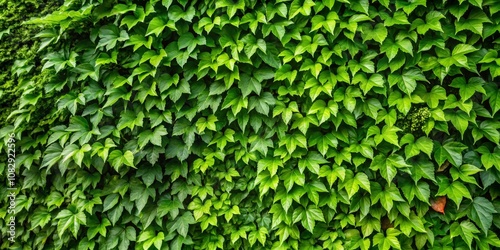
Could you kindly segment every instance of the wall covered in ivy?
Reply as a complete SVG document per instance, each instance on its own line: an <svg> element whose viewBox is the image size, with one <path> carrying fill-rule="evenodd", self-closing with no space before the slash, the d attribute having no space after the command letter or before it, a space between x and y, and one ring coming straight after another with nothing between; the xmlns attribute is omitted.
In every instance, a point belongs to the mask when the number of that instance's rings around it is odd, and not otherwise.
<svg viewBox="0 0 500 250"><path fill-rule="evenodd" d="M8 169L15 165L15 209L9 210L9 190L1 188L0 225L2 236L8 235L8 219L15 215L15 244L3 237L0 248L25 249L448 249L498 249L500 225L500 56L500 0L427 1L423 0L284 0L268 1L246 0L66 0L62 5L38 18L22 17L26 22L19 26L0 26L0 30L28 30L29 44L24 57L29 63L39 57L39 63L23 64L3 51L0 58L7 82L1 95L15 90L17 94L1 101L12 108L2 111L1 141L0 182L8 183ZM15 158L8 153L15 147Z"/></svg>

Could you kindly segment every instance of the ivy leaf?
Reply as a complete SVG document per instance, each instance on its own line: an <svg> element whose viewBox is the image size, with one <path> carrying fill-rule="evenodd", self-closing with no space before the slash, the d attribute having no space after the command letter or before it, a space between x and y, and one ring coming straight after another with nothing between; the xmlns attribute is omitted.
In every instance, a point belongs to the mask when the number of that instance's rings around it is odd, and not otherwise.
<svg viewBox="0 0 500 250"><path fill-rule="evenodd" d="M295 183L299 186L304 186L305 184L305 175L301 173L300 172L299 170L295 169L293 170L284 170L282 173L281 177L284 181L285 188L286 188L288 193L293 187Z"/></svg>
<svg viewBox="0 0 500 250"><path fill-rule="evenodd" d="M398 147L399 147L398 137L397 132L401 131L401 129L395 126L392 126L384 125L380 134L375 135L374 139L377 145L384 140Z"/></svg>
<svg viewBox="0 0 500 250"><path fill-rule="evenodd" d="M143 7L142 6L138 6L140 7L137 7L133 14L134 15L126 15L122 20L120 26L127 25L128 30L130 30L140 22L144 22L146 15Z"/></svg>
<svg viewBox="0 0 500 250"><path fill-rule="evenodd" d="M435 174L434 174L436 170L434 164L430 161L423 160L419 160L411 164L412 166L412 174L411 176L415 182L416 183L423 177L436 183Z"/></svg>
<svg viewBox="0 0 500 250"><path fill-rule="evenodd" d="M73 206L69 208L71 209L65 209L59 212L55 218L59 222L57 223L58 233L59 237L62 237L63 233L68 229L72 232L74 237L77 238L78 232L81 224L82 225L86 225L86 218L85 214L81 211L77 211L77 209Z"/></svg>
<svg viewBox="0 0 500 250"><path fill-rule="evenodd" d="M59 162L59 160L63 157L62 152L63 152L63 148L57 143L53 143L45 150L44 155L42 161L42 168L47 166L47 171L54 165Z"/></svg>
<svg viewBox="0 0 500 250"><path fill-rule="evenodd" d="M140 133L138 137L138 144L140 148L142 148L146 146L149 142L154 145L162 147L162 137L168 134L168 133L164 126L162 125L157 127L152 131L150 130L146 130Z"/></svg>
<svg viewBox="0 0 500 250"><path fill-rule="evenodd" d="M108 15L108 17L120 14L124 14L131 11L135 11L137 7L137 5L135 4L130 5L122 4L118 4L116 5L115 5Z"/></svg>
<svg viewBox="0 0 500 250"><path fill-rule="evenodd" d="M99 35L100 39L98 44L97 47L106 47L106 50L110 50L113 49L118 41L125 41L129 39L128 33L124 30L120 30L117 26L113 25L105 25L107 26L102 26L99 31Z"/></svg>
<svg viewBox="0 0 500 250"><path fill-rule="evenodd" d="M446 196L441 196L437 197L431 201L431 208L435 211L440 213L445 214L445 209L447 200Z"/></svg>
<svg viewBox="0 0 500 250"><path fill-rule="evenodd" d="M355 177L354 175L353 178L347 178L350 176L346 176L346 181L342 183L347 192L349 199L355 194L359 191L359 186L370 193L371 191L370 187L370 183L367 175L363 173L357 173Z"/></svg>
<svg viewBox="0 0 500 250"><path fill-rule="evenodd" d="M494 166L500 171L500 147L495 147L494 151L490 152L488 148L484 146L480 146L476 151L480 153L481 153L481 162L485 168L487 170Z"/></svg>
<svg viewBox="0 0 500 250"><path fill-rule="evenodd" d="M454 222L450 227L450 237L455 237L460 235L461 237L468 246L471 250L472 240L478 236L474 235L479 233L479 231L475 225L471 222L468 220L464 220L459 224L458 222Z"/></svg>
<svg viewBox="0 0 500 250"><path fill-rule="evenodd" d="M466 13L469 8L469 4L466 2L461 2L463 3L458 3L451 6L450 9L450 13L455 16L458 21L460 21L461 17Z"/></svg>
<svg viewBox="0 0 500 250"><path fill-rule="evenodd" d="M408 95L411 96L417 85L417 80L420 81L427 81L425 77L420 70L414 68L404 72L400 77L398 75L397 78L398 78L397 82L399 89ZM391 77L392 73L389 77Z"/></svg>
<svg viewBox="0 0 500 250"><path fill-rule="evenodd" d="M264 247L267 238L268 232L267 228L263 227L260 227L259 230L249 232L248 239L251 245L256 244L254 243L258 240Z"/></svg>
<svg viewBox="0 0 500 250"><path fill-rule="evenodd" d="M275 103L275 99L270 92L266 92L259 96L260 97L252 96L249 100L249 110L255 109L258 113L260 113L264 115L268 115L269 111L269 106L273 106Z"/></svg>
<svg viewBox="0 0 500 250"><path fill-rule="evenodd" d="M103 204L103 211L101 212L107 212L105 211L112 209L117 203L118 205L119 199L119 195L117 194L111 194L107 196L106 197Z"/></svg>
<svg viewBox="0 0 500 250"><path fill-rule="evenodd" d="M310 232L313 233L315 227L315 223L316 221L325 222L324 216L321 210L315 206L313 205L309 205L305 211L305 215L303 217L301 221L302 225Z"/></svg>
<svg viewBox="0 0 500 250"><path fill-rule="evenodd" d="M260 82L255 78L247 74L243 74L242 76L241 74L241 79L238 84L238 86L241 90L242 92L242 96L245 97L249 95L252 92L257 93L255 94L260 95L261 89L262 87Z"/></svg>
<svg viewBox="0 0 500 250"><path fill-rule="evenodd" d="M384 209L389 213L390 213L393 207L394 201L398 201L403 202L404 200L401 195L399 189L393 185L391 186L387 186L383 191L378 184L373 189L374 196L372 196L372 204L376 204L379 200L381 204Z"/></svg>
<svg viewBox="0 0 500 250"><path fill-rule="evenodd" d="M88 223L89 230L87 232L87 237L90 239L94 238L97 234L98 233L103 236L106 237L107 231L106 227L111 225L110 221L106 218L103 218L101 223L97 218L91 217L91 218Z"/></svg>
<svg viewBox="0 0 500 250"><path fill-rule="evenodd" d="M381 44L382 44L387 37L388 33L387 29L384 25L383 23L377 23L373 29L369 28L365 28L363 31L364 37L363 39L364 41L373 39L374 40Z"/></svg>
<svg viewBox="0 0 500 250"><path fill-rule="evenodd" d="M488 85L486 91L490 106L491 107L492 115L495 115L498 110L500 110L500 88L495 87L491 87L494 85Z"/></svg>
<svg viewBox="0 0 500 250"><path fill-rule="evenodd" d="M142 111L138 113L133 112L135 111L129 110L128 110L121 113L121 116L118 122L117 126L118 130L122 130L127 127L131 130L133 130L136 126L138 127L142 127L143 125L144 114Z"/></svg>
<svg viewBox="0 0 500 250"><path fill-rule="evenodd" d="M426 233L426 230L424 226L424 221L423 223L422 218L416 215L412 212L409 216L409 218L403 217L398 217L397 223L398 221L401 230L406 236L410 236L412 229L413 229L418 232L422 233Z"/></svg>
<svg viewBox="0 0 500 250"><path fill-rule="evenodd" d="M423 181L416 183L410 182L412 181L406 181L408 182L403 182L401 186L401 189L408 202L413 202L411 201L416 197L421 201L430 205L429 201L430 195L430 190L429 185L428 183Z"/></svg>
<svg viewBox="0 0 500 250"><path fill-rule="evenodd" d="M148 36L152 35L150 34L154 34L158 37L165 27L175 25L172 23L168 23L172 21L167 21L162 18L163 17L157 16L152 19L149 24L145 35Z"/></svg>
<svg viewBox="0 0 500 250"><path fill-rule="evenodd" d="M263 171L264 170L268 170L272 176L276 175L277 171L280 166L283 167L283 163L280 159L274 158L267 158L259 160L258 165L257 173L259 173Z"/></svg>
<svg viewBox="0 0 500 250"><path fill-rule="evenodd" d="M439 166L443 165L443 163L447 160L453 165L458 167L458 166L462 165L462 161L463 157L461 152L467 148L465 145L459 142L452 141L448 141L443 145L438 144L440 143L435 142L435 149L434 156Z"/></svg>
<svg viewBox="0 0 500 250"><path fill-rule="evenodd" d="M463 183L458 181L454 181L450 183L448 179L444 177L443 178L439 178L438 183L439 189L436 195L437 196L446 196L450 199L454 201L456 203L457 207L460 207L460 204L463 198L468 198L472 200L471 194L467 188Z"/></svg>
<svg viewBox="0 0 500 250"><path fill-rule="evenodd" d="M260 50L256 51L259 56L265 63L273 68L278 69L281 67L281 61L278 56L279 52L279 51L274 44L271 43L266 45L267 48L265 53Z"/></svg>
<svg viewBox="0 0 500 250"><path fill-rule="evenodd" d="M470 117L464 111L460 110L458 111L449 111L445 112L445 116L446 120L450 120L453 125L453 126L460 132L462 140L467 127L468 129L469 121Z"/></svg>
<svg viewBox="0 0 500 250"><path fill-rule="evenodd" d="M402 233L397 229L393 228L388 228L385 233L387 234L385 236L384 233L377 233L373 238L373 244L374 246L378 245L380 249L387 250L393 247L396 249L401 249L401 245L397 237L398 236Z"/></svg>
<svg viewBox="0 0 500 250"><path fill-rule="evenodd" d="M251 142L250 151L251 152L256 151L260 152L263 156L266 156L268 151L268 148L272 148L273 147L273 143L271 139L267 139L259 137L256 137L254 141Z"/></svg>
<svg viewBox="0 0 500 250"><path fill-rule="evenodd" d="M498 131L500 128L500 122L498 122L490 120L485 120L478 126L474 126L472 131L473 139L474 137L474 142L476 142L484 136L492 142L493 142L498 145L500 144L500 132Z"/></svg>
<svg viewBox="0 0 500 250"><path fill-rule="evenodd" d="M469 212L470 217L482 230L487 237L490 226L491 227L493 220L493 214L497 212L494 207L492 203L483 197L475 197L472 202L472 206Z"/></svg>
<svg viewBox="0 0 500 250"><path fill-rule="evenodd" d="M319 176L322 177L326 177L327 180L331 188L337 179L339 179L342 181L346 180L345 179L346 172L345 168L339 166L335 166L332 168L326 165L323 165L320 170Z"/></svg>
<svg viewBox="0 0 500 250"><path fill-rule="evenodd" d="M109 160L114 169L118 171L121 166L124 165L135 168L134 163L134 156L132 152L128 150L124 152L123 154L121 150L113 150L109 155Z"/></svg>
<svg viewBox="0 0 500 250"><path fill-rule="evenodd" d="M187 237L188 232L190 223L191 224L195 224L196 222L191 212L189 211L185 212L184 212L182 216L178 217L170 229L168 229L172 231L175 230L181 235L184 237Z"/></svg>
<svg viewBox="0 0 500 250"><path fill-rule="evenodd" d="M47 209L43 208L36 210L31 217L30 224L31 222L31 229L33 229L39 226L42 228L49 222L50 222L51 217L52 217L50 213Z"/></svg>
<svg viewBox="0 0 500 250"><path fill-rule="evenodd" d="M450 85L451 87L458 88L459 90L459 94L462 99L463 100L467 100L473 96L476 92L484 94L486 94L486 92L484 88L483 89L484 80L478 77L472 77L467 84L466 81L464 77L459 77L454 79ZM463 49L459 51L456 52L464 53ZM476 50L474 47L474 51Z"/></svg>
<svg viewBox="0 0 500 250"><path fill-rule="evenodd" d="M319 175L320 171L320 164L324 164L329 163L318 153L313 151L308 153L307 157L304 158L299 160L298 167L302 174L306 167L309 171L318 175Z"/></svg>
<svg viewBox="0 0 500 250"><path fill-rule="evenodd" d="M475 178L472 176L475 174L482 171L481 169L471 164L464 164L458 168L454 167L450 169L450 173L454 181L459 179L463 181L464 182L471 183L477 185L478 185Z"/></svg>
<svg viewBox="0 0 500 250"><path fill-rule="evenodd" d="M402 156L395 154L393 154L388 157L384 155L380 154L375 157L370 165L370 169L375 170L379 170L381 175L387 182L390 185L393 179L396 175L399 168L410 167L404 160Z"/></svg>
<svg viewBox="0 0 500 250"><path fill-rule="evenodd" d="M465 18L455 23L455 27L456 31L455 32L457 33L463 30L469 30L474 33L480 35L484 34L483 33L483 24L486 23L491 23L490 19L487 16L482 10L475 8L473 8L469 15Z"/></svg>

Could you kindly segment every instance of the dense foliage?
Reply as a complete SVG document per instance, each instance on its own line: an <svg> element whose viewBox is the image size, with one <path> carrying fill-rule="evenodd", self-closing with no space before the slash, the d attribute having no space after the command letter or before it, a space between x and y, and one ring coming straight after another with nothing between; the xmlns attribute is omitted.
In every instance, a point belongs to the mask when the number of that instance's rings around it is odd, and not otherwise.
<svg viewBox="0 0 500 250"><path fill-rule="evenodd" d="M57 0L26 0L18 1L0 0L0 127L5 127L8 123L6 118L18 108L21 95L26 89L33 89L32 94L41 94L43 86L48 80L48 72L41 72L41 54L37 54L37 51L40 46L38 39L32 36L41 31L39 27L33 26L22 25L23 22L33 17L37 17L46 15L54 10L62 4ZM49 114L49 112L41 112L33 121L41 122L43 116ZM32 125L34 128L37 124Z"/></svg>
<svg viewBox="0 0 500 250"><path fill-rule="evenodd" d="M26 27L41 27L38 53L44 59L39 73L49 78L36 93L38 79L26 88L5 126L0 130L4 152L11 132L16 134L17 170L21 182L16 198L17 241L13 249L389 249L499 249L500 211L500 84L500 0L425 1L387 0L282 0L272 1L238 0L193 1L151 0L67 0L57 12L29 21ZM5 181L6 156L2 155L0 180ZM7 218L6 200L2 200L1 218ZM16 70L19 76L32 73ZM45 116L40 117L40 111L51 111ZM0 221L3 235L7 227ZM4 240L1 248L11 245Z"/></svg>

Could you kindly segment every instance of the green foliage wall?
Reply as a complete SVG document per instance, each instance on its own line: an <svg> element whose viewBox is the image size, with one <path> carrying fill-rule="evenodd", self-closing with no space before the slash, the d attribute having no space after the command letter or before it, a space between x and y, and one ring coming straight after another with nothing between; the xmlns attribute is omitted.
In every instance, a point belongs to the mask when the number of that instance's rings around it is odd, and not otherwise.
<svg viewBox="0 0 500 250"><path fill-rule="evenodd" d="M7 126L7 117L17 109L20 103L21 94L27 89L32 89L32 95L38 94L42 95L41 88L48 79L48 72L41 72L41 55L36 53L39 46L39 40L33 36L40 32L40 28L33 26L22 25L23 22L33 17L38 17L46 15L50 13L61 5L60 1L54 0L31 0L15 1L1 0L0 3L0 127ZM39 114L34 121L40 121L44 114ZM34 123L32 127L37 126Z"/></svg>
<svg viewBox="0 0 500 250"><path fill-rule="evenodd" d="M20 186L17 196L17 249L404 249L494 249L499 247L500 136L500 56L500 0L441 1L365 0L221 1L159 1L67 0L58 11L28 23L45 27L39 36L43 61L42 73L49 77L40 95L33 95L27 87L16 110L0 133L5 150L9 133L16 133L17 164ZM37 115L40 110L51 110L43 123ZM2 157L1 178L5 182L5 161ZM0 217L7 218L6 209L1 209ZM38 124L34 130L25 124ZM7 226L1 221L2 234ZM2 248L11 244L3 240Z"/></svg>

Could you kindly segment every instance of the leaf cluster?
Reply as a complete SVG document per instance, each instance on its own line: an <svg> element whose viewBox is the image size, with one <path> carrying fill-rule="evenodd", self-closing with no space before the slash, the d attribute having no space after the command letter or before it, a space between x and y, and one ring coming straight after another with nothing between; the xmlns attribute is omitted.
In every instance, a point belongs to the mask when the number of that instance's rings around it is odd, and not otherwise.
<svg viewBox="0 0 500 250"><path fill-rule="evenodd" d="M11 123L0 129L0 139L13 132L19 140L17 164L22 186L17 197L20 240L15 246L40 249L219 249L494 249L500 247L499 231L500 139L500 63L499 52L500 3L496 0L442 1L364 0L218 1L128 0L67 0L58 10L25 23L44 27L37 35L42 63L37 72L51 76L39 92L25 87L17 109L9 118ZM50 98L49 115L41 122L37 112ZM24 123L42 123L39 129L28 129ZM437 200L447 205L435 211ZM6 218L6 210L0 210L0 217Z"/></svg>

